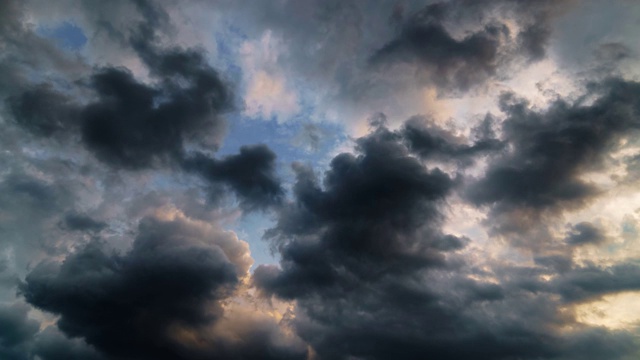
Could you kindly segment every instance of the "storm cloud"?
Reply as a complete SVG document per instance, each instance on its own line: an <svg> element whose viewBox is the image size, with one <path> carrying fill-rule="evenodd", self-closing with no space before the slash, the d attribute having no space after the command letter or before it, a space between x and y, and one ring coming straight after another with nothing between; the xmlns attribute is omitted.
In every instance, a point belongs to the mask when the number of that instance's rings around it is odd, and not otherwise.
<svg viewBox="0 0 640 360"><path fill-rule="evenodd" d="M621 342L621 351L613 357L624 358L636 349L632 335L625 333L600 333L595 340L592 330L563 332L562 328L576 323L575 316L562 314L562 306L621 291L638 290L638 283L633 280L638 267L630 263L613 268L581 267L569 261L550 284L539 277L549 274L551 262L539 258L537 267L497 266L493 274L498 280L487 281L483 271L459 255L469 243L469 239L444 233L441 226L447 203L443 201L455 188L457 180L436 169L428 170L415 158L404 144L402 135L379 126L372 134L358 140L359 155L341 154L333 159L321 185L309 168L296 164L297 180L294 186L294 201L281 210L276 226L265 233L283 258L278 266L259 265L252 277L265 296L296 300L295 328L323 359L358 357L371 359L432 357L442 359L474 358L479 359L515 359L596 358L607 351L608 341Z"/></svg>
<svg viewBox="0 0 640 360"><path fill-rule="evenodd" d="M189 329L200 332L220 319L224 312L221 301L231 296L251 264L247 244L239 240L232 234L191 223L181 216L173 219L146 218L141 221L132 249L126 254L109 253L96 241L68 257L60 264L48 262L39 264L27 277L19 289L28 302L41 309L60 315L56 326L69 337L80 337L100 351L113 358L149 359L208 358L226 358L223 353L216 353L217 349L190 349L182 343L181 334ZM237 349L239 358L254 358L252 346L260 346L260 334L256 332L257 344L245 343L246 349ZM274 345L270 350L277 354L301 355L300 350L283 348ZM221 345L221 352L230 345Z"/></svg>
<svg viewBox="0 0 640 360"><path fill-rule="evenodd" d="M640 7L635 2L487 0L389 0L179 1L115 0L107 4L74 0L0 0L0 281L0 358L13 360L290 359L310 360L395 359L562 360L632 360L640 354L638 302L640 291L640 174L640 93L636 20Z"/></svg>
<svg viewBox="0 0 640 360"><path fill-rule="evenodd" d="M274 291L286 297L309 296L324 289L342 289L370 277L374 279L388 272L402 271L406 268L443 265L444 259L437 250L442 236L435 227L443 218L437 207L454 185L454 180L438 169L427 170L415 159L410 157L407 149L400 143L401 137L381 126L370 136L361 139L357 143L362 155L341 154L333 159L324 181L324 190L318 183L311 170L300 163L293 166L298 176L294 188L295 201L281 210L278 226L266 232L283 256L281 272L267 266L256 268L255 280L268 291Z"/></svg>
<svg viewBox="0 0 640 360"><path fill-rule="evenodd" d="M371 62L375 65L392 65L396 63L416 64L418 73L423 73L422 80L433 83L443 91L452 90L468 90L483 83L491 77L508 77L504 70L520 61L530 62L544 58L554 16L568 1L544 1L534 2L501 0L478 2L462 0L454 0L430 4L408 16L406 20L402 21L402 6L397 9L395 20L402 22L397 37L378 49L371 57ZM511 19L518 22L519 28L515 30L507 25L504 19ZM502 13L503 19L496 19L495 13ZM470 24L476 27L464 28Z"/></svg>
<svg viewBox="0 0 640 360"><path fill-rule="evenodd" d="M468 194L470 200L479 205L490 205L495 214L507 213L522 209L533 214L532 220L536 221L536 215L546 211L560 211L582 206L603 192L594 183L584 180L581 176L591 171L596 171L603 166L608 154L615 150L622 141L637 134L640 128L638 95L640 91L639 83L612 79L594 87L589 95L596 97L592 104L570 103L563 100L556 101L547 110L539 112L530 109L527 103L511 94L504 94L501 100L502 109L508 116L502 124L502 133L511 149L492 161L483 177L469 187Z"/></svg>
<svg viewBox="0 0 640 360"><path fill-rule="evenodd" d="M226 185L235 191L242 206L247 209L263 208L280 203L284 195L284 191L276 174L275 167L276 155L266 145L242 146L237 155L230 155L219 160L210 158L203 154L197 154L184 160L183 165L186 170L197 173L210 182L214 185L219 182ZM217 192L213 189L215 197Z"/></svg>

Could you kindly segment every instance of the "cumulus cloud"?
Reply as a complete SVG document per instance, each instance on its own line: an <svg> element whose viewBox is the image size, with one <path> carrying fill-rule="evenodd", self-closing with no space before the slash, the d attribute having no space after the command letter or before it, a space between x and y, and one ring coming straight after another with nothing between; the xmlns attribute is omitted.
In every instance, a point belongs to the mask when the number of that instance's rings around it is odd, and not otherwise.
<svg viewBox="0 0 640 360"><path fill-rule="evenodd" d="M228 156L219 160L210 158L202 154L198 154L185 160L183 165L186 169L197 173L214 184L218 182L225 184L236 192L241 204L245 209L262 208L279 203L284 195L284 191L276 174L275 167L276 155L266 145L257 145L255 146L244 146L240 148L239 154Z"/></svg>
<svg viewBox="0 0 640 360"><path fill-rule="evenodd" d="M614 2L604 7L595 1L447 0L320 1L186 1L178 5L167 1L117 0L106 5L81 1L0 0L0 161L5 165L0 171L0 357L14 360L279 359L359 359L628 360L638 358L640 347L634 303L640 293L637 192L638 183L640 108L632 22L625 22L640 10L634 2ZM63 38L86 37L81 47L62 46ZM577 18L590 29L574 26ZM259 116L268 122L245 121ZM343 143L326 141L336 135Z"/></svg>
<svg viewBox="0 0 640 360"><path fill-rule="evenodd" d="M410 15L402 25L397 37L377 50L370 59L375 64L385 64L404 63L415 64L419 72L423 73L423 81L435 83L441 90L467 90L497 76L506 77L504 70L514 61L520 59L531 61L543 59L551 30L553 14L567 2L540 1L535 3L515 1L500 1L477 2L460 0L433 3ZM515 29L507 24L507 19L517 22L519 27ZM495 19L495 12L502 12L503 19ZM476 27L470 29L464 27L475 23Z"/></svg>
<svg viewBox="0 0 640 360"><path fill-rule="evenodd" d="M255 275L256 282L269 292L281 293L284 297L312 296L315 290L350 287L360 279L375 278L389 272L402 271L406 268L443 265L444 259L436 249L451 241L456 244L457 238L443 238L432 226L442 220L437 205L453 187L455 181L438 169L427 170L414 158L410 157L406 148L400 143L398 135L381 126L374 134L359 140L358 145L363 155L340 154L333 159L324 182L325 189L321 188L310 169L299 164L294 167L298 177L293 189L297 200L283 209L277 226L267 232L267 237L272 238L282 255L282 272L270 266L257 267Z"/></svg>
<svg viewBox="0 0 640 360"><path fill-rule="evenodd" d="M521 223L525 228L538 220L540 214L546 211L560 211L582 206L602 192L597 186L581 177L586 173L603 167L608 153L620 146L621 141L636 133L638 129L638 105L634 95L640 90L637 83L614 79L596 86L590 95L597 97L590 103L570 103L561 99L552 104L548 109L541 111L532 110L525 101L510 94L504 94L501 100L502 109L508 116L502 124L503 135L510 149L501 156L495 158L489 165L486 174L469 188L468 195L471 201L479 205L490 205L494 214L518 214L521 210L530 217ZM520 227L510 227L515 223L508 218L507 228L517 231ZM498 221L494 227L499 230L501 225Z"/></svg>
<svg viewBox="0 0 640 360"><path fill-rule="evenodd" d="M117 169L138 170L168 167L203 168L195 172L203 173L203 178L212 182L212 187L220 187L219 181L236 191L239 199L246 209L263 208L276 201L283 194L273 165L276 155L264 145L243 148L239 155L220 160L207 155L219 148L226 131L226 122L222 115L234 107L234 96L228 84L208 62L204 50L195 48L161 47L158 43L167 20L164 8L144 2L135 5L145 17L124 29L118 38L123 37L148 68L151 81L141 81L128 68L113 66L100 67L88 76L80 90L90 93L84 101L73 100L71 96L49 83L25 84L26 90L7 98L6 103L16 124L37 136L56 137L68 141L80 137L85 147L101 161ZM193 148L201 149L194 160L190 153Z"/></svg>
<svg viewBox="0 0 640 360"><path fill-rule="evenodd" d="M373 133L357 141L359 155L341 154L333 159L321 185L309 168L296 164L297 181L294 186L294 201L281 210L277 225L266 233L283 258L279 266L261 265L254 271L253 280L265 295L297 300L294 327L303 339L310 343L320 358L335 359L354 357L381 359L397 356L404 358L430 356L438 358L518 359L593 358L605 353L621 360L638 349L632 334L625 332L609 332L603 329L563 330L578 326L577 318L563 310L572 303L590 301L607 294L638 289L636 279L637 265L630 263L607 268L579 265L562 256L538 258L534 266L491 263L491 270L461 255L469 244L468 238L443 233L441 220L446 212L445 198L456 189L457 180L436 169L428 170L411 154L413 142L404 140L417 135L405 128L393 133L380 125ZM593 237L587 224L578 224L570 235L576 241ZM620 342L619 353L608 352L608 341ZM439 142L435 149L449 149L454 137ZM455 158L457 150L448 156Z"/></svg>
<svg viewBox="0 0 640 360"><path fill-rule="evenodd" d="M475 157L492 153L502 149L504 146L503 142L496 138L492 125L492 118L488 115L475 130L474 138L474 143L470 143L462 136L458 136L434 123L431 119L425 119L417 117L408 120L405 124L403 131L409 145L412 151L418 154L421 158L429 160L435 160L447 162L452 161L462 164L469 164Z"/></svg>
<svg viewBox="0 0 640 360"><path fill-rule="evenodd" d="M225 232L203 223L192 221L180 214L161 214L141 220L136 237L130 251L125 254L109 253L96 241L68 256L62 263L44 262L35 267L27 276L20 289L25 299L36 307L59 315L58 328L68 336L81 338L107 356L117 358L147 359L200 358L207 355L216 358L225 358L224 351L253 354L239 358L255 358L259 352L250 348L242 349L253 342L237 344L233 351L226 348L233 344L223 344L220 351L214 346L204 349L186 347L176 329L204 329L224 317L223 301L233 295L234 290L246 275L252 262L247 245L230 232ZM301 355L305 350L293 350L281 345L270 348L270 332L279 330L273 327L250 330L253 324L249 322L245 331L246 336L257 337L254 345L278 352Z"/></svg>

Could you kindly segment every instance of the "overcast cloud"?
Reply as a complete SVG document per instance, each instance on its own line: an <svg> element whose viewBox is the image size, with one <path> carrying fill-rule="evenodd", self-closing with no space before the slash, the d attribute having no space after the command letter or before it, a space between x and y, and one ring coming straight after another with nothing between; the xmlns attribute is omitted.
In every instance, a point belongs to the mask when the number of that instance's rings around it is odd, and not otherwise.
<svg viewBox="0 0 640 360"><path fill-rule="evenodd" d="M639 4L633 1L415 0L156 1L0 0L0 321L0 358L9 360L400 359L553 360L630 360L640 358L640 127Z"/></svg>

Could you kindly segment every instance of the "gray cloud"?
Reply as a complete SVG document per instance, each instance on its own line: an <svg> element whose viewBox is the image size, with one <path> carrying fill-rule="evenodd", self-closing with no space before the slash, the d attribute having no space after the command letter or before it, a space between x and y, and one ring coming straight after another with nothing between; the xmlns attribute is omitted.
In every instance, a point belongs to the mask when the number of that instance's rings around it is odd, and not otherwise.
<svg viewBox="0 0 640 360"><path fill-rule="evenodd" d="M305 350L271 342L277 329L259 328L247 331L246 340L239 348L223 339L211 339L213 346L202 349L188 347L173 330L182 328L205 331L206 327L220 320L224 313L221 302L232 295L242 276L249 269L248 248L230 234L217 230L205 230L181 218L170 220L145 218L141 222L131 250L123 255L107 253L99 243L94 242L67 257L63 263L42 262L29 273L20 288L25 299L32 305L60 316L56 326L69 337L81 337L109 358L152 359L169 359L234 358L243 359L266 358L300 358L305 355Z"/></svg>
<svg viewBox="0 0 640 360"><path fill-rule="evenodd" d="M183 161L183 167L189 171L197 173L214 186L212 195L216 196L216 183L223 183L235 191L242 207L248 210L264 208L278 204L284 196L284 191L276 174L275 163L276 155L266 145L242 146L238 155L230 155L219 160L208 157L200 153L188 158Z"/></svg>
<svg viewBox="0 0 640 360"><path fill-rule="evenodd" d="M475 141L471 144L461 136L457 136L446 130L438 126L432 121L418 117L410 118L405 124L403 130L403 134L407 141L411 150L419 155L422 159L448 162L452 161L464 165L470 165L476 157L493 153L503 149L504 143L496 138L492 126L492 118L488 115L475 130Z"/></svg>
<svg viewBox="0 0 640 360"><path fill-rule="evenodd" d="M0 307L0 327L2 330L0 333L0 355L8 360L27 359L24 347L28 342L38 331L38 324L35 320L28 319L27 314L29 307L24 304L16 303L9 306L4 306Z"/></svg>
<svg viewBox="0 0 640 360"><path fill-rule="evenodd" d="M574 103L558 100L546 110L538 112L529 108L527 103L511 94L504 94L501 101L502 110L508 115L502 126L503 136L511 150L493 159L485 175L469 187L468 194L470 200L479 205L490 205L494 214L498 215L523 209L533 214L532 221L537 221L539 214L546 211L558 211L582 206L602 192L597 186L580 178L581 174L602 166L607 154L617 146L619 140L637 133L640 126L637 118L639 108L635 96L640 90L638 83L613 79L594 87L591 95L597 98L592 104ZM502 226L497 223L494 228L498 229Z"/></svg>
<svg viewBox="0 0 640 360"><path fill-rule="evenodd" d="M301 108L341 113L345 104L375 112L422 98L398 100L408 92L434 86L438 94L465 96L465 92L509 78L520 69L546 58L550 47L572 47L556 43L558 22L572 1L471 0L382 2L372 5L369 1L187 2L114 1L107 4L67 0L56 3L32 0L0 2L0 83L1 111L0 158L6 165L0 175L0 357L10 359L360 359L415 358L501 360L634 359L640 348L635 330L596 327L582 322L572 308L619 292L640 291L638 262L633 256L603 264L576 257L601 245L619 244L616 233L595 219L562 217L609 194L584 177L614 164L627 172L611 179L626 191L637 185L638 84L624 76L620 66L633 58L635 50L622 39L599 37L595 56L602 66L587 75L588 90L578 100L559 99L539 109L510 93L500 99L502 114L488 114L483 120L457 119L474 127L457 133L420 114L391 131L383 121L373 121L369 134L355 140L355 151L334 155L324 173L316 173L318 164L293 163L295 178L289 195L278 174L276 153L264 145L242 146L237 154L214 156L226 134L227 113L239 114L237 91L229 79L244 79L247 70L234 64L236 41L252 44L271 35L274 59L261 70L285 76L287 85L326 100L298 98ZM257 214L259 222L237 232L255 232L273 217L274 222L264 234L280 264L260 265L251 275L249 246L216 225L232 223L240 211L266 210ZM38 34L37 20L73 20L87 35L86 52L71 53ZM212 12L217 49L174 46L178 41L197 42L179 28L192 9ZM299 138L314 150L327 134L305 125ZM636 218L625 216L621 235L627 247L636 237ZM283 315L268 303L275 298L290 302ZM485 214L485 240L480 226L467 227ZM564 234L551 228L571 221ZM235 194L236 203L219 201L229 193ZM490 253L498 245L508 253Z"/></svg>
<svg viewBox="0 0 640 360"><path fill-rule="evenodd" d="M467 90L483 83L493 77L508 77L506 71L521 59L531 61L543 59L550 36L553 17L568 1L540 1L534 2L501 0L480 2L460 0L433 3L410 15L403 24L397 37L378 49L371 58L373 65L392 65L398 63L415 64L419 74L423 71L422 81L436 84L440 90ZM511 18L517 22L520 27L514 35L503 20ZM474 30L465 29L465 22L472 24L481 19ZM496 13L502 14L503 19L496 20Z"/></svg>
<svg viewBox="0 0 640 360"><path fill-rule="evenodd" d="M68 230L75 231L79 231L98 232L102 230L107 227L106 223L96 220L86 215L75 213L69 213L65 215L64 220L59 224Z"/></svg>
<svg viewBox="0 0 640 360"><path fill-rule="evenodd" d="M581 222L571 227L571 230L568 234L566 240L569 244L573 245L596 244L600 243L606 240L606 236L601 229L588 222Z"/></svg>
<svg viewBox="0 0 640 360"><path fill-rule="evenodd" d="M432 357L440 359L567 359L596 358L604 354L622 360L639 349L631 333L585 327L583 331L565 332L561 328L577 324L575 316L562 313L562 308L572 303L592 300L606 294L638 289L636 278L637 266L630 263L610 268L575 265L571 259L560 256L538 257L534 268L495 264L493 270L494 281L479 280L487 274L457 255L471 240L442 233L441 226L446 198L455 188L456 181L437 169L427 170L411 153L408 139L417 135L406 129L414 124L410 123L398 132L391 132L379 124L373 133L358 140L358 155L340 154L333 159L321 184L310 168L296 164L297 181L294 186L294 200L280 211L277 226L267 231L266 236L282 256L280 266L260 265L252 277L264 295L296 300L296 316L293 323L298 334L311 344L321 359L367 358L371 359ZM442 134L436 146L419 148L452 150L453 139ZM609 340L621 345L615 352L608 349ZM557 278L548 283L540 278L551 273ZM457 150L448 155L455 158Z"/></svg>

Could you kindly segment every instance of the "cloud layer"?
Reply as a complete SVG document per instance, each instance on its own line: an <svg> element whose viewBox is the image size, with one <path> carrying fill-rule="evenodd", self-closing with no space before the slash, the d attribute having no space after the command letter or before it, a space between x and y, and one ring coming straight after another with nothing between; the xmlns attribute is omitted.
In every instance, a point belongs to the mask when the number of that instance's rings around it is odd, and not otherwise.
<svg viewBox="0 0 640 360"><path fill-rule="evenodd" d="M640 73L634 25L627 29L613 23L632 23L640 8L630 1L606 5L593 1L448 0L444 1L226 1L114 1L107 6L79 1L0 0L0 159L5 166L0 172L0 358L13 360L282 359L342 359L631 360L640 356L639 324L630 304L640 298L640 176ZM591 18L591 30L575 26Z"/></svg>

